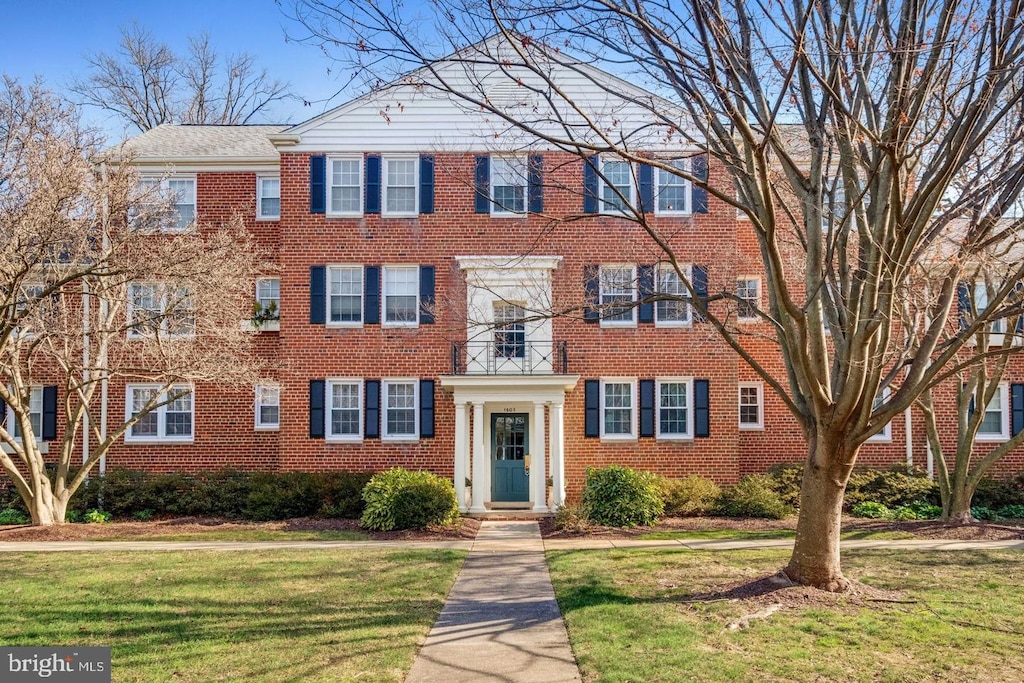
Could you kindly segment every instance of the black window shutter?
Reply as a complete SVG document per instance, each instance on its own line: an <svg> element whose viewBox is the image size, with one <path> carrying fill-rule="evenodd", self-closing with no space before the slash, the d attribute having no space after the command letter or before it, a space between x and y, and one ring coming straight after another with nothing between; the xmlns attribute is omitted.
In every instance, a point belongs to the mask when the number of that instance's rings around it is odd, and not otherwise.
<svg viewBox="0 0 1024 683"><path fill-rule="evenodd" d="M691 195L692 213L708 213L708 193L706 189L693 184ZM707 155L699 155L692 158L691 163L693 176L701 181L707 182L708 176L708 159Z"/></svg>
<svg viewBox="0 0 1024 683"><path fill-rule="evenodd" d="M42 439L45 441L54 441L57 437L57 386L43 386Z"/></svg>
<svg viewBox="0 0 1024 683"><path fill-rule="evenodd" d="M528 158L528 209L530 213L543 213L543 155L530 155Z"/></svg>
<svg viewBox="0 0 1024 683"><path fill-rule="evenodd" d="M435 270L434 266L420 266L419 270L420 300L420 305L419 322L422 324L433 324L435 320L434 305L435 307Z"/></svg>
<svg viewBox="0 0 1024 683"><path fill-rule="evenodd" d="M310 157L309 161L310 169L310 213L325 213L326 209L326 157L323 155L315 155Z"/></svg>
<svg viewBox="0 0 1024 683"><path fill-rule="evenodd" d="M640 265L638 268L638 282L639 298L642 303L639 304L639 323L650 323L654 322L654 301L645 301L654 295L654 265Z"/></svg>
<svg viewBox="0 0 1024 683"><path fill-rule="evenodd" d="M959 327L962 331L968 327L968 318L971 314L971 309L970 292L968 283L964 282L959 282L957 288L959 319Z"/></svg>
<svg viewBox="0 0 1024 683"><path fill-rule="evenodd" d="M433 155L420 155L419 159L420 165L419 190L420 194L419 207L419 213L428 214L434 213L435 166L435 159Z"/></svg>
<svg viewBox="0 0 1024 683"><path fill-rule="evenodd" d="M1024 287L1024 283L1018 282L1015 287L1015 292L1017 296L1018 306L1024 305ZM1015 333L1018 335L1024 334L1024 313L1019 313L1017 319L1015 329Z"/></svg>
<svg viewBox="0 0 1024 683"><path fill-rule="evenodd" d="M655 382L652 378L639 381L640 405L639 419L640 417L640 437L651 437L655 436Z"/></svg>
<svg viewBox="0 0 1024 683"><path fill-rule="evenodd" d="M639 187L641 202L641 208L644 213L653 213L655 208L654 201L654 171L653 167L647 164L640 164L638 170Z"/></svg>
<svg viewBox="0 0 1024 683"><path fill-rule="evenodd" d="M703 379L698 379L694 381L694 423L695 421L694 434L695 438L709 438L710 432L709 380Z"/></svg>
<svg viewBox="0 0 1024 683"><path fill-rule="evenodd" d="M475 156L475 194L474 209L475 213L489 213L491 203L490 199L489 174L489 157L485 155Z"/></svg>
<svg viewBox="0 0 1024 683"><path fill-rule="evenodd" d="M598 166L599 160L598 155L593 155L584 159L583 178L583 209L584 213L594 214L598 212Z"/></svg>
<svg viewBox="0 0 1024 683"><path fill-rule="evenodd" d="M707 305L708 287L708 272L705 266L694 265L692 268L692 283L696 296L706 308ZM705 320L704 316L695 309L693 315L695 321L701 321Z"/></svg>
<svg viewBox="0 0 1024 683"><path fill-rule="evenodd" d="M1010 401L1011 409L1011 435L1014 436L1024 430L1024 384L1020 383L1015 383L1011 385L1011 397Z"/></svg>
<svg viewBox="0 0 1024 683"><path fill-rule="evenodd" d="M365 163L365 213L370 214L379 214L381 210L381 156L372 154L366 156Z"/></svg>
<svg viewBox="0 0 1024 683"><path fill-rule="evenodd" d="M7 406L6 402L0 399L0 422L5 428L10 429L6 424L7 410Z"/></svg>
<svg viewBox="0 0 1024 683"><path fill-rule="evenodd" d="M364 324L379 324L380 320L380 266L366 266L364 270L365 283L364 304Z"/></svg>
<svg viewBox="0 0 1024 683"><path fill-rule="evenodd" d="M585 437L590 438L596 438L600 436L600 384L599 380L585 380Z"/></svg>
<svg viewBox="0 0 1024 683"><path fill-rule="evenodd" d="M364 438L380 438L380 392L381 384L380 380L365 380Z"/></svg>
<svg viewBox="0 0 1024 683"><path fill-rule="evenodd" d="M323 266L310 266L310 324L325 324L326 318L326 268Z"/></svg>
<svg viewBox="0 0 1024 683"><path fill-rule="evenodd" d="M600 319L599 310L599 287L600 267L596 265L584 266L584 278L585 296L586 300L584 309L583 316L585 322L596 322Z"/></svg>
<svg viewBox="0 0 1024 683"><path fill-rule="evenodd" d="M431 379L420 380L420 438L434 438L435 418L434 400L435 398L435 382Z"/></svg>
<svg viewBox="0 0 1024 683"><path fill-rule="evenodd" d="M321 379L309 381L309 432L310 438L317 439L321 439L325 437L325 395L326 385L325 380Z"/></svg>

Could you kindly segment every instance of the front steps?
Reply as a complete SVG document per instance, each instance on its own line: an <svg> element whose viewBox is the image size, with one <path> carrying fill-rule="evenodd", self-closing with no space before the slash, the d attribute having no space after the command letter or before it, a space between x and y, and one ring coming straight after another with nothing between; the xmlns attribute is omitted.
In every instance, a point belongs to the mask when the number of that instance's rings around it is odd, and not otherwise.
<svg viewBox="0 0 1024 683"><path fill-rule="evenodd" d="M554 512L536 512L532 510L532 505L528 503L509 503L493 502L484 504L488 511L482 512L465 512L464 516L475 519L493 521L534 520L553 517Z"/></svg>

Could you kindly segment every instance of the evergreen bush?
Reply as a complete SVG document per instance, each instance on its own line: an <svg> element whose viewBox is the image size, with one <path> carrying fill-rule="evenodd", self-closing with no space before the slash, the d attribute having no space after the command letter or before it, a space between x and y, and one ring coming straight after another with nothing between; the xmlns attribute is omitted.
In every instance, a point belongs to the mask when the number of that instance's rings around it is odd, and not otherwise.
<svg viewBox="0 0 1024 683"><path fill-rule="evenodd" d="M451 482L426 471L409 471L398 467L373 476L363 490L362 495L365 505L360 524L365 528L377 531L386 531L424 528L431 525L441 525L453 522L459 514L455 491Z"/></svg>
<svg viewBox="0 0 1024 683"><path fill-rule="evenodd" d="M668 516L700 516L710 514L715 507L721 495L721 489L714 481L695 475L679 479L660 478L659 484L664 505L664 514Z"/></svg>
<svg viewBox="0 0 1024 683"><path fill-rule="evenodd" d="M793 513L793 509L785 504L774 488L774 479L767 475L747 475L738 484L723 491L716 512L724 516L781 519Z"/></svg>
<svg viewBox="0 0 1024 683"><path fill-rule="evenodd" d="M630 527L639 525L648 526L654 524L664 511L661 488L657 477L649 472L643 472L619 465L611 465L606 467L588 469L581 503L588 509L590 520L595 523L610 526Z"/></svg>

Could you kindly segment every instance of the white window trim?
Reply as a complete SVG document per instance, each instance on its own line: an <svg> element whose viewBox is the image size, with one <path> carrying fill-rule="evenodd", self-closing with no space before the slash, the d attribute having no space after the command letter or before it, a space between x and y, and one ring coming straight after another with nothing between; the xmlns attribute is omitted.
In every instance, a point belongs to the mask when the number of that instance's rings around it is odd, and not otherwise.
<svg viewBox="0 0 1024 683"><path fill-rule="evenodd" d="M192 434L185 436L166 436L166 422L167 402L159 406L150 412L157 414L157 436L133 436L131 433L134 426L125 432L123 441L127 444L150 444L163 443L178 444L193 443L195 439L196 423L195 415L196 411L194 386L179 384L170 387L161 400L166 401L168 394L175 392L181 388L187 387L191 397L190 405ZM125 386L125 421L130 420L132 416L132 402L131 397L134 390L154 389L158 391L164 387L160 384L138 383L130 383Z"/></svg>
<svg viewBox="0 0 1024 683"><path fill-rule="evenodd" d="M637 268L635 264L619 263L601 264L598 269L598 289L599 321L601 327L609 327L632 328L637 326L637 303L638 297ZM605 281L602 272L606 269L621 269L629 268L631 272L631 305L629 309L630 320L608 320L605 316L608 304L604 299L605 295L604 285Z"/></svg>
<svg viewBox="0 0 1024 683"><path fill-rule="evenodd" d="M876 443L888 443L892 441L892 425L891 421L886 424L882 430L871 436L867 439L867 442ZM881 391L880 397L883 404L889 397L891 392L889 387L884 387Z"/></svg>
<svg viewBox="0 0 1024 683"><path fill-rule="evenodd" d="M692 206L693 196L692 182L688 180L680 178L684 185L684 195L686 199L686 210L663 210L659 208L659 197L661 190L661 170L654 166L653 171L654 178L653 181L654 212L656 215L673 216L688 216L692 214ZM662 162L670 164L674 161L680 161L684 162L682 171L686 172L690 172L690 159L686 158L680 159L663 159Z"/></svg>
<svg viewBox="0 0 1024 683"><path fill-rule="evenodd" d="M256 179L256 221L276 221L280 219L280 207L277 214L269 215L262 215L263 183L264 180L278 180L279 187L278 199L280 203L280 174L257 174Z"/></svg>
<svg viewBox="0 0 1024 683"><path fill-rule="evenodd" d="M490 155L488 187L490 202L490 214L492 218L510 219L520 219L528 216L529 204L529 158L521 155ZM496 160L522 162L525 174L523 178L524 200L524 208L521 212L506 210L499 210L499 204L496 200L494 194L495 185L494 181L495 175L494 168Z"/></svg>
<svg viewBox="0 0 1024 683"><path fill-rule="evenodd" d="M275 382L262 382L255 385L255 397L254 404L255 408L254 423L254 428L258 431L278 431L280 428L280 385ZM261 401L263 389L276 389L278 392L278 422L274 423L263 423L261 420L261 407L265 404Z"/></svg>
<svg viewBox="0 0 1024 683"><path fill-rule="evenodd" d="M278 296L276 300L277 304L277 312L280 313L281 304L280 299L280 277L274 276L268 276L264 277L260 277L255 279L255 300L263 305L260 301L260 284L264 282L273 281L278 281Z"/></svg>
<svg viewBox="0 0 1024 683"><path fill-rule="evenodd" d="M763 383L759 382L738 382L737 405L737 409L738 429L746 431L764 430L764 394ZM742 394L742 389L754 388L757 393L757 416L758 418L756 423L746 423L742 422L741 411L742 403L740 402Z"/></svg>
<svg viewBox="0 0 1024 683"><path fill-rule="evenodd" d="M419 155L383 155L381 169L381 217L415 217L419 216L420 204L419 190L420 182ZM388 211L387 207L388 189L388 167L390 163L396 161L414 161L413 193L414 197L414 210L410 212L396 212Z"/></svg>
<svg viewBox="0 0 1024 683"><path fill-rule="evenodd" d="M421 307L419 278L420 274L419 265L401 264L386 264L381 267L380 298L381 307L380 316L380 323L382 328L418 328ZM416 274L415 281L416 312L413 321L387 321L387 276L389 271L399 269L414 270Z"/></svg>
<svg viewBox="0 0 1024 683"><path fill-rule="evenodd" d="M40 427L42 427L43 415L45 409L43 395L43 385L36 385L30 385L30 393L34 394L38 392L40 409ZM16 418L12 410L8 408L5 411L5 422L4 426L8 433L13 436L16 423ZM36 444L43 444L41 428L39 433L34 435ZM23 437L17 436L14 441L21 443ZM29 404L31 416L31 395Z"/></svg>
<svg viewBox="0 0 1024 683"><path fill-rule="evenodd" d="M325 183L325 191L326 217L361 217L365 211L365 158L360 155L331 155L326 158ZM330 183L333 179L332 161L356 161L359 171L359 182L358 186L359 206L358 211L332 211L331 191L334 186Z"/></svg>
<svg viewBox="0 0 1024 683"><path fill-rule="evenodd" d="M169 290L167 283L156 281L129 281L127 285L127 304L125 308L127 326L126 335L128 339L133 340L152 339L156 336L167 340L188 339L194 339L196 334L196 309L192 307L192 328L189 332L173 334L167 331L169 320L167 313ZM136 285L151 286L156 287L156 294L160 295L159 304L160 308L159 333L155 335L137 330L133 321L133 313L135 309L132 298L131 288Z"/></svg>
<svg viewBox="0 0 1024 683"><path fill-rule="evenodd" d="M161 225L160 229L152 232L176 234L186 233L194 229L198 222L197 181L197 174L176 174L169 176L163 176L143 175L138 178L140 182L156 182L161 199L157 201L166 201L171 199L170 181L191 181L191 192L190 197L193 210L193 219L183 228L172 227L167 225ZM146 229L137 227L133 229ZM154 203L148 203L151 207Z"/></svg>
<svg viewBox="0 0 1024 683"><path fill-rule="evenodd" d="M365 300L366 292L365 267L361 264L334 263L326 266L325 277L325 326L331 328L363 328L365 321ZM360 273L361 283L359 310L359 321L331 321L331 271L339 269L358 269ZM383 293L383 279L381 284Z"/></svg>
<svg viewBox="0 0 1024 683"><path fill-rule="evenodd" d="M615 441L636 441L638 437L638 402L637 381L636 377L607 377L600 380L599 414L600 432L600 440ZM607 384L629 384L631 389L630 434L607 434L605 428L606 393L605 389Z"/></svg>
<svg viewBox="0 0 1024 683"><path fill-rule="evenodd" d="M323 428L326 442L343 443L359 443L363 441L365 417L364 380L360 378L346 377L336 377L325 380L324 413L325 424ZM332 394L331 387L339 384L356 385L358 394L358 434L334 434L331 430L332 426L331 415L332 407L331 400Z"/></svg>
<svg viewBox="0 0 1024 683"><path fill-rule="evenodd" d="M598 213L603 215L616 216L630 215L632 207L637 206L637 194L635 170L633 163L615 157L607 161L622 162L628 165L630 182L628 187L629 191L626 200L626 206L621 210L607 207L604 197L604 189L609 186L605 179L605 155L600 155L599 160L600 172L598 176L598 185L597 189L598 197Z"/></svg>
<svg viewBox="0 0 1024 683"><path fill-rule="evenodd" d="M402 442L411 443L420 441L420 403L419 378L388 378L381 380L380 409L380 417L381 423L380 428L381 440L389 442ZM389 387L398 384L411 384L413 388L413 401L414 431L412 435L403 434L397 435L389 434L387 429L388 421L388 407L387 403Z"/></svg>
<svg viewBox="0 0 1024 683"><path fill-rule="evenodd" d="M693 377L661 377L655 379L655 396L654 415L656 439L660 441L689 441L694 439L694 422L695 414L693 402ZM674 383L686 383L687 418L686 422L688 430L684 433L663 433L661 427L660 412L661 408L660 401L662 384L671 384Z"/></svg>
<svg viewBox="0 0 1024 683"><path fill-rule="evenodd" d="M751 281L756 282L757 292L757 297L753 302L755 309L761 310L762 286L762 281L759 276L751 275L740 275L736 277L736 286L737 284L736 294L739 299L739 294L738 287L740 282L744 282ZM752 316L742 316L739 312L741 307L737 306L737 321L746 323L751 322L758 322L760 319L756 314Z"/></svg>
<svg viewBox="0 0 1024 683"><path fill-rule="evenodd" d="M1010 421L1009 398L1009 382L999 382L998 388L1000 399L1001 434L984 434L979 431L975 437L975 442L1004 442L1010 440Z"/></svg>
<svg viewBox="0 0 1024 683"><path fill-rule="evenodd" d="M692 327L693 321L693 308L688 298L685 307L686 305L687 316L685 320L660 320L658 312L658 302L654 302L654 323L656 328L660 327L669 328ZM670 263L660 263L656 265L653 276L654 278L653 289L655 293L659 292L658 286L659 282L659 274L662 269L670 270L674 270ZM681 268L686 278L692 281L692 264L684 264ZM684 292L681 296L686 296L684 284Z"/></svg>

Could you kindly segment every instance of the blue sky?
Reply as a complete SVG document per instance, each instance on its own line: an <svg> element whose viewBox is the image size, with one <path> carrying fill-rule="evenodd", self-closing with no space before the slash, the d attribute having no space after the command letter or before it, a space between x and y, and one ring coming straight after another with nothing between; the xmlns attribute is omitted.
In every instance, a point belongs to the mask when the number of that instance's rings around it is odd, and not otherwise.
<svg viewBox="0 0 1024 683"><path fill-rule="evenodd" d="M27 83L39 75L50 89L62 91L71 78L87 74L84 55L100 51L112 52L117 48L120 27L136 21L177 52L184 52L188 36L206 31L220 54L248 52L277 79L291 82L295 92L306 100L317 101L332 96L340 86L330 72L332 65L316 48L285 42L285 32L297 30L272 0L176 0L172 2L155 2L151 0L0 0L4 12L0 29L0 71ZM275 109L275 121L296 122L304 120L349 98L343 97L304 108L300 102L282 105ZM122 126L96 112L87 112L86 120L102 126L112 138L121 137Z"/></svg>

